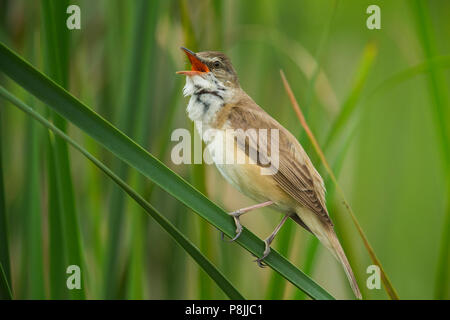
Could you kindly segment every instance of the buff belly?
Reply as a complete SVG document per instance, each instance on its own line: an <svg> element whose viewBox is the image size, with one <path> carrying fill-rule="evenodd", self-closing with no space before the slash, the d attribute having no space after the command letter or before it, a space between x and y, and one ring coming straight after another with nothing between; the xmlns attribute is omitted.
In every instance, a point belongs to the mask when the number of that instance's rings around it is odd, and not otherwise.
<svg viewBox="0 0 450 320"><path fill-rule="evenodd" d="M236 145L235 140L231 137L226 137L224 130L219 130L213 139L211 139L207 146L213 161L221 174L231 185L247 196L260 203L268 201L273 201L280 210L284 212L295 212L295 207L299 204L282 190L271 175L263 175L261 167L256 164L251 163L249 157ZM229 156L228 160L232 159L234 161L227 161L226 156Z"/></svg>

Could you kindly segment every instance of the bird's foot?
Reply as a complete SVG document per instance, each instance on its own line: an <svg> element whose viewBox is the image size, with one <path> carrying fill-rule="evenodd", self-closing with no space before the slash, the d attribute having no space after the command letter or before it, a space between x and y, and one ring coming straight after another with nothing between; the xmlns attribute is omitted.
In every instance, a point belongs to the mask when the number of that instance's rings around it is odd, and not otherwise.
<svg viewBox="0 0 450 320"><path fill-rule="evenodd" d="M253 261L257 262L258 266L262 268L263 268L267 266L263 261L269 254L271 249L270 248L271 240L272 240L270 236L269 238L268 238L264 240L265 244L265 249L262 257L255 260Z"/></svg>
<svg viewBox="0 0 450 320"><path fill-rule="evenodd" d="M260 208L274 204L273 203L273 201L267 201L262 203L248 207L236 210L228 214L230 215L234 218L236 226L236 235L231 239L226 241L232 242L239 238L243 230L243 228L241 224L240 225L239 217L244 214L255 209ZM221 236L222 240L226 240L224 238L224 234L225 233L221 232Z"/></svg>
<svg viewBox="0 0 450 320"><path fill-rule="evenodd" d="M239 218L242 213L240 210L235 211L228 214L232 216L233 216L235 222L236 228L236 235L232 238L233 239L227 240L224 238L224 234L225 233L221 232L221 236L222 240L229 242L232 242L238 239L240 236L243 230L243 228L240 222Z"/></svg>

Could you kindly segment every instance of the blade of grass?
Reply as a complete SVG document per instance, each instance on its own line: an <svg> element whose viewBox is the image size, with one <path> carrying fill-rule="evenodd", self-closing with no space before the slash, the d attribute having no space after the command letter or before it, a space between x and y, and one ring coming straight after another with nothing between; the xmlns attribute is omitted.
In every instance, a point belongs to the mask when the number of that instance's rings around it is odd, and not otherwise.
<svg viewBox="0 0 450 320"><path fill-rule="evenodd" d="M41 176L40 164L42 140L42 132L29 119L25 119L25 136L23 153L27 155L23 167L25 182L25 188L22 200L20 216L22 220L21 226L22 232L20 239L22 244L22 253L20 266L19 279L15 292L18 298L24 298L41 299L46 298L44 278L44 262L43 258L44 250L43 246L44 240L42 231L44 215L41 206ZM36 39L31 34L28 38L27 45L25 50L30 59L34 60L36 56L36 51L35 47ZM34 107L37 105L35 100L32 96L27 96L30 105ZM33 21L33 17L27 16L28 20Z"/></svg>
<svg viewBox="0 0 450 320"><path fill-rule="evenodd" d="M134 23L132 33L132 40L131 49L128 54L128 59L125 67L126 77L125 81L126 85L123 99L121 102L118 120L119 127L127 134L131 136L135 135L136 124L138 121L137 115L142 114L142 108L149 108L141 98L143 91L149 90L146 85L149 84L145 81L146 73L150 72L149 67L154 54L152 51L154 41L157 12L157 1L149 1L141 0L135 4L133 12L133 19ZM119 247L122 237L123 213L125 202L122 191L117 186L113 186L111 191L110 216L108 223L108 230L106 254L106 266L104 282L104 294L107 299L117 298L119 266L118 260L119 252ZM113 165L120 177L126 180L129 174L128 167L123 163L118 162Z"/></svg>
<svg viewBox="0 0 450 320"><path fill-rule="evenodd" d="M432 102L432 110L434 117L435 125L442 152L443 158L444 171L446 180L446 193L447 201L440 246L439 255L435 279L435 299L444 299L448 288L449 278L450 234L450 147L449 142L450 138L448 122L449 117L448 110L449 105L448 88L444 74L436 67L434 63L431 63L428 74L428 84ZM437 45L434 36L432 23L427 3L424 1L416 0L411 3L417 26L420 42L426 59L432 61L438 55Z"/></svg>
<svg viewBox="0 0 450 320"><path fill-rule="evenodd" d="M163 299L175 300L173 299L182 299L188 296L189 279L186 278L186 273L179 273L180 268L187 269L188 260L183 250L172 241L169 249L171 253L171 257L169 261L169 267L165 275L165 281L167 284L167 291ZM187 235L188 226L187 221L191 216L186 207L181 202L175 202L173 212L176 213L173 221L174 225ZM219 265L218 267L226 274L225 270ZM230 281L233 279L229 277Z"/></svg>
<svg viewBox="0 0 450 320"><path fill-rule="evenodd" d="M40 178L39 174L40 170L39 165L39 153L41 142L41 133L33 122L27 122L27 138L26 151L27 155L26 176L27 181L26 185L24 207L26 218L26 228L27 232L25 241L26 245L25 251L27 256L25 267L27 274L29 289L28 294L31 299L45 299L44 277L43 254L42 219L40 200L40 186L39 182Z"/></svg>
<svg viewBox="0 0 450 320"><path fill-rule="evenodd" d="M13 298L11 288L7 279L7 278L3 265L0 260L0 300L12 300Z"/></svg>
<svg viewBox="0 0 450 320"><path fill-rule="evenodd" d="M67 255L66 255L64 234L62 220L62 213L60 196L60 192L57 186L57 178L55 142L54 137L51 137L49 132L46 132L46 147L47 167L48 189L48 222L49 234L48 238L49 262L49 291L51 299L67 299L68 295L64 284L66 280L64 271L67 266ZM42 14L44 18L42 24L44 30L41 34L45 44L42 48L45 62L45 67L50 74L50 64L58 57L50 56L56 52L48 48L52 46L49 43L54 41L48 38L54 36L50 23L47 19L53 19L54 15L50 11L50 1L41 1ZM58 116L48 111L46 116L51 117ZM60 74L59 79L63 77Z"/></svg>
<svg viewBox="0 0 450 320"><path fill-rule="evenodd" d="M155 220L179 245L183 248L216 283L230 299L236 299L243 300L244 298L232 284L228 280L181 232L149 203L132 189L125 181L121 179L101 162L68 136L62 131L48 121L38 113L15 97L2 87L0 85L0 95L9 101L31 117L33 118L71 145L88 159L98 168L102 171L109 177Z"/></svg>
<svg viewBox="0 0 450 320"><path fill-rule="evenodd" d="M67 267L67 260L64 240L63 229L57 180L56 171L54 145L54 138L48 131L47 136L47 154L48 184L48 205L49 239L49 266L50 288L50 299L63 299L67 298L67 290L64 284L66 280L66 275L64 271Z"/></svg>
<svg viewBox="0 0 450 320"><path fill-rule="evenodd" d="M10 285L11 281L10 260L9 250L8 231L6 211L5 202L4 190L3 177L3 148L2 146L3 134L0 132L0 299L12 299L12 294ZM2 127L1 125L2 119L2 110L0 110L0 131Z"/></svg>
<svg viewBox="0 0 450 320"><path fill-rule="evenodd" d="M146 229L146 221L143 217L140 211L136 204L129 204L130 211L130 228L131 232L130 239L130 252L127 289L127 299L138 300L144 299L144 286L147 282L144 278L146 267L146 260L144 256L145 251L145 245L146 237L145 233ZM136 186L138 184L136 180L138 179L137 174L134 174L130 179L130 186ZM138 188L135 187L136 193L139 188L139 185Z"/></svg>
<svg viewBox="0 0 450 320"><path fill-rule="evenodd" d="M65 26L66 12L68 4L68 0L41 0L41 7L43 18L44 40L45 40L44 57L47 66L46 67L53 78L65 88L68 88L68 62L70 34L67 28L60 26Z"/></svg>
<svg viewBox="0 0 450 320"><path fill-rule="evenodd" d="M3 181L3 143L2 141L4 136L1 131L2 113L0 109L0 262L4 268L4 272L7 282L11 283L10 257L9 250L8 230L7 217L5 203L5 197L4 193L5 191Z"/></svg>
<svg viewBox="0 0 450 320"><path fill-rule="evenodd" d="M131 246L130 259L128 272L127 297L130 299L144 299L144 284L148 282L144 278L146 274L144 271L148 269L147 260L144 255L149 252L152 248L146 248L147 232L148 226L145 222L139 208L136 204L132 203L129 212L131 234L130 245ZM152 102L151 98L155 95L156 87L155 81L157 79L150 70L155 70L160 58L156 56L157 51L152 43L150 52L152 57L151 61L147 57L141 67L145 71L142 81L143 88L150 88L146 90L141 90L137 108L137 121L135 124L135 131L136 141L139 145L146 146L148 143L148 138L150 134L151 125L148 124L152 114L155 110L149 106ZM136 192L142 194L144 189L144 178L134 171L130 173L129 182ZM147 242L151 242L155 240L150 238ZM156 8L151 9L156 11ZM145 196L150 199L148 195Z"/></svg>
<svg viewBox="0 0 450 320"><path fill-rule="evenodd" d="M49 139L54 163L55 171L48 174L55 176L49 178L49 183L56 183L56 187L50 185L52 201L58 201L58 205L52 204L49 209L53 211L49 218L53 219L49 226L56 228L62 228L62 230L52 230L51 235L58 237L62 234L66 250L66 261L64 261L64 255L61 251L61 246L51 245L52 252L50 258L52 267L60 268L63 264L72 265L78 265L83 271L84 265L82 250L81 237L79 233L79 224L75 206L75 198L70 168L70 162L68 150L66 143L58 137L54 139ZM66 11L68 4L68 0L41 0L42 8L45 45L43 46L46 68L49 75L67 90L69 81L68 75L69 69L68 60L70 35L67 28L59 26L65 26ZM51 116L56 126L65 132L67 125L65 120L56 113L52 113ZM85 285L82 285L80 290L70 290L70 296L76 299L85 299ZM55 294L64 283L53 283L51 286ZM57 238L53 238L54 241L61 241ZM61 280L52 277L54 281ZM83 276L81 282L85 282Z"/></svg>
<svg viewBox="0 0 450 320"><path fill-rule="evenodd" d="M309 127L297 102L290 86L282 70L281 72L281 76L285 88L294 109L300 121L302 126L306 132L316 152L320 158L335 186L336 190L341 198L344 205L359 233L373 263L379 266L381 273L382 282L387 292L391 299L399 299L397 294L385 272L373 249L369 243L367 238L355 216L339 184L324 155L322 150Z"/></svg>
<svg viewBox="0 0 450 320"><path fill-rule="evenodd" d="M235 226L231 217L223 210L191 186L183 179L113 126L50 79L22 59L0 42L0 70L30 93L36 96L54 110L85 132L118 157L140 172L164 190L183 203L229 237L235 235ZM280 255L277 251L273 250L265 260L267 264L296 286L305 292L314 299L334 299L330 294ZM262 256L265 243L244 227L244 231L236 243L257 256Z"/></svg>

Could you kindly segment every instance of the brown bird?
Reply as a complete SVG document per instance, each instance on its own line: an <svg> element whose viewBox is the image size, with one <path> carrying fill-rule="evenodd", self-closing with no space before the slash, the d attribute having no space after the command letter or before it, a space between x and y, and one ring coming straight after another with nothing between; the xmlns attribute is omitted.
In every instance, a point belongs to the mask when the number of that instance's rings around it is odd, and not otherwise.
<svg viewBox="0 0 450 320"><path fill-rule="evenodd" d="M336 235L325 202L325 187L322 179L299 142L294 136L253 101L241 87L236 73L229 58L221 52L209 51L195 53L185 48L181 48L186 53L193 70L176 72L186 75L186 84L183 90L184 95L191 97L187 107L188 116L196 125L218 169L227 181L243 193L259 203L256 205L229 213L234 218L236 225L236 235L231 241L237 239L243 230L239 218L243 214L257 208L272 206L285 214L283 218L272 234L264 240L266 246L263 256L256 260L259 266L263 266L262 261L270 252L270 246L276 235L286 220L290 218L317 237L341 263L356 297L361 299L361 294L349 263Z"/></svg>

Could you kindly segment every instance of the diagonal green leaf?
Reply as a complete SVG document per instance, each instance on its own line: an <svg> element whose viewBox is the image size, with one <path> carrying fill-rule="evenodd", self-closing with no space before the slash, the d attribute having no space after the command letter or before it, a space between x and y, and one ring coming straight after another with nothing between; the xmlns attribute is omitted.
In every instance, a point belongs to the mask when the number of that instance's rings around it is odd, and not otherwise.
<svg viewBox="0 0 450 320"><path fill-rule="evenodd" d="M242 300L244 298L222 273L194 246L184 234L183 234L168 220L149 203L132 189L126 182L121 179L101 162L54 125L49 122L38 113L11 94L0 85L0 95L4 98L8 100L24 112L42 124L80 152L108 176L139 205L180 245L218 285L230 299L237 299ZM0 289L2 288L0 278Z"/></svg>
<svg viewBox="0 0 450 320"><path fill-rule="evenodd" d="M30 93L34 95L100 143L118 157L133 167L174 197L186 205L228 236L233 236L235 232L235 226L231 217L222 209L208 199L162 163L105 120L58 85L23 60L0 42L0 70L23 87ZM312 299L334 299L331 295L283 257L274 249L264 261L289 281L309 295ZM245 228L243 233L236 242L254 255L262 256L265 243Z"/></svg>

